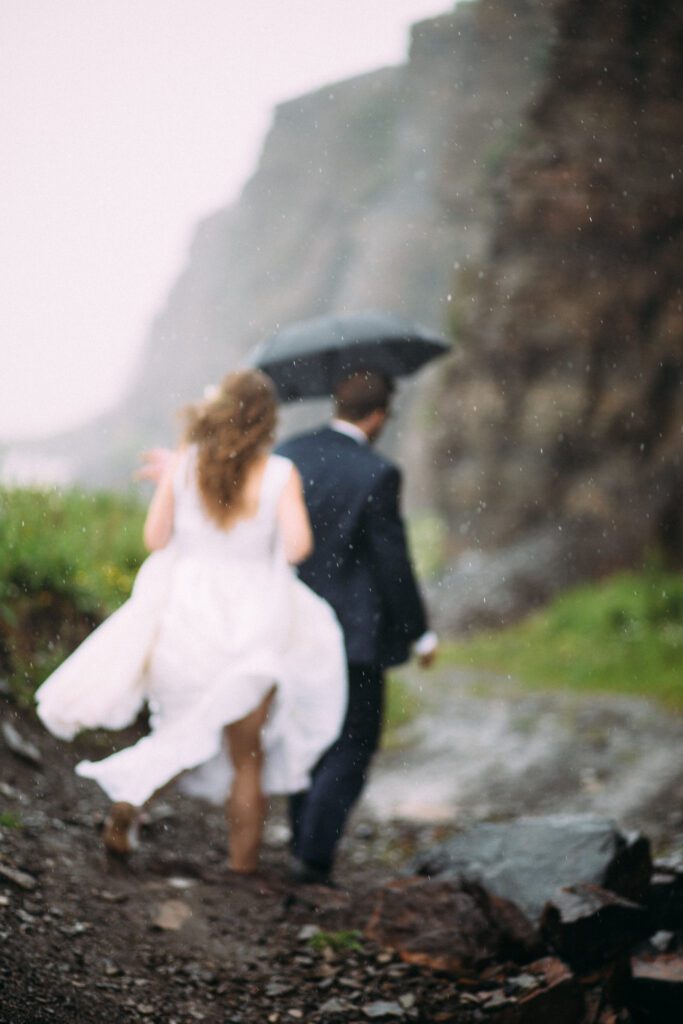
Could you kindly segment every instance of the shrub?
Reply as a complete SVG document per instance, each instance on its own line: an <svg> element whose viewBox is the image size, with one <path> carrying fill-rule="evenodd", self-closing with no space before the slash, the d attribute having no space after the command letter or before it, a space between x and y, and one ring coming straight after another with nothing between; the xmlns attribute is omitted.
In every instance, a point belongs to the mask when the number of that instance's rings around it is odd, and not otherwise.
<svg viewBox="0 0 683 1024"><path fill-rule="evenodd" d="M145 555L142 543L143 508L136 499L104 493L86 493L73 489L62 493L55 490L1 488L0 493L0 549L3 555L0 565L0 672L7 675L14 694L27 703L35 689L63 658L109 613L119 606L129 595L135 574Z"/></svg>

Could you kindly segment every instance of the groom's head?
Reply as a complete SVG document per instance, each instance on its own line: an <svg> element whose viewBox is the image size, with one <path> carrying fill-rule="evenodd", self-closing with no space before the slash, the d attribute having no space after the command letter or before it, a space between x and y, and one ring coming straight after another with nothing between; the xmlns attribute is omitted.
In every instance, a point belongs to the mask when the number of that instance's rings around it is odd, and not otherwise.
<svg viewBox="0 0 683 1024"><path fill-rule="evenodd" d="M371 442L379 436L388 416L394 388L393 380L375 371L358 371L339 381L334 390L334 405L336 417L354 424L364 432Z"/></svg>

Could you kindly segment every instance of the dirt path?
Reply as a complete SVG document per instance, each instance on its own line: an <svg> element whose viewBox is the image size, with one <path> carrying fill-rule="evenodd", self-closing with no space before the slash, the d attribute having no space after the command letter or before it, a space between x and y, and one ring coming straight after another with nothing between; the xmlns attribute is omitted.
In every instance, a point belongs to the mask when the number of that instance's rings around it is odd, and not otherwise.
<svg viewBox="0 0 683 1024"><path fill-rule="evenodd" d="M528 814L591 812L609 816L628 828L639 828L662 844L683 833L683 716L674 716L645 700L556 692L529 692L505 679L460 670L440 669L431 674L405 673L406 684L420 694L425 713L395 736L395 745L379 759L366 798L366 811L374 817L450 821L461 827L473 820L496 819Z"/></svg>
<svg viewBox="0 0 683 1024"><path fill-rule="evenodd" d="M125 867L105 860L98 833L107 803L94 785L73 775L73 765L84 756L102 756L111 742L105 735L62 745L0 698L0 716L39 748L43 762L37 767L11 753L0 738L0 1023L5 1024L101 1024L105 1022L156 1021L168 1024L286 1021L349 1020L348 1013L337 1017L322 1009L333 998L350 1007L406 997L406 1020L419 1020L413 1005L437 1006L444 990L427 974L409 969L370 944L338 951L310 942L316 928L335 933L364 926L370 890L396 871L407 855L430 841L430 831L396 825L377 831L360 821L341 855L339 871L345 890L293 890L288 883L283 803L273 803L263 855L264 881L239 881L225 872L226 840L221 811L174 792L156 804L143 832L141 849Z"/></svg>
<svg viewBox="0 0 683 1024"><path fill-rule="evenodd" d="M683 724L638 701L609 701L517 693L490 681L484 693L467 675L443 671L431 678L424 718L414 723L378 760L370 788L341 849L338 892L291 890L286 877L286 830L281 802L272 807L263 859L265 881L245 884L225 873L225 835L220 811L174 792L156 805L143 834L143 847L126 868L107 863L100 848L99 827L107 804L95 786L73 775L73 765L83 756L101 756L112 748L109 736L89 737L71 745L59 743L0 697L0 716L40 749L40 767L0 746L0 1024L100 1024L104 1021L229 1024L290 1024L294 1021L363 1023L391 1006L390 1020L467 1022L475 1019L458 1003L457 986L448 980L402 963L365 941L334 951L325 937L311 938L316 929L332 934L364 927L376 885L396 875L418 849L423 851L453 828L471 819L563 810L597 810L643 828L660 843L675 842L683 830L680 813L683 777L680 755Z"/></svg>

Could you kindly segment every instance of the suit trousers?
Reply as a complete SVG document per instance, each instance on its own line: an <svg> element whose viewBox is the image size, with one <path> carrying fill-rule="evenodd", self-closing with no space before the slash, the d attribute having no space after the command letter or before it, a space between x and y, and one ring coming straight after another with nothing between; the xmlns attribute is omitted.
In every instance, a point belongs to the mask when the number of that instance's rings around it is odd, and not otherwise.
<svg viewBox="0 0 683 1024"><path fill-rule="evenodd" d="M384 696L384 680L382 668L373 665L349 664L349 698L346 716L340 736L322 756L313 770L309 789L291 796L289 802L290 823L292 830L292 853L303 861L324 871L331 870L336 845L341 837L347 818L365 783L370 762L378 746L382 727Z"/></svg>

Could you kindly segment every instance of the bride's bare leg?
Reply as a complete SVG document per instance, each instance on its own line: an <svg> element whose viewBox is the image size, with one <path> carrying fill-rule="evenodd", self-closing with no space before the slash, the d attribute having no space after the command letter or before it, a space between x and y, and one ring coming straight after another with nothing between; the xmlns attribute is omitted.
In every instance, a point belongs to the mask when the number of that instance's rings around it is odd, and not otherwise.
<svg viewBox="0 0 683 1024"><path fill-rule="evenodd" d="M266 696L257 709L245 718L226 727L227 744L234 771L234 778L230 794L226 802L226 816L229 832L230 853L228 862L231 869L240 873L250 873L256 869L262 834L265 811L265 802L262 790L261 779L263 756L261 741L261 730L266 720L274 692L274 688Z"/></svg>

